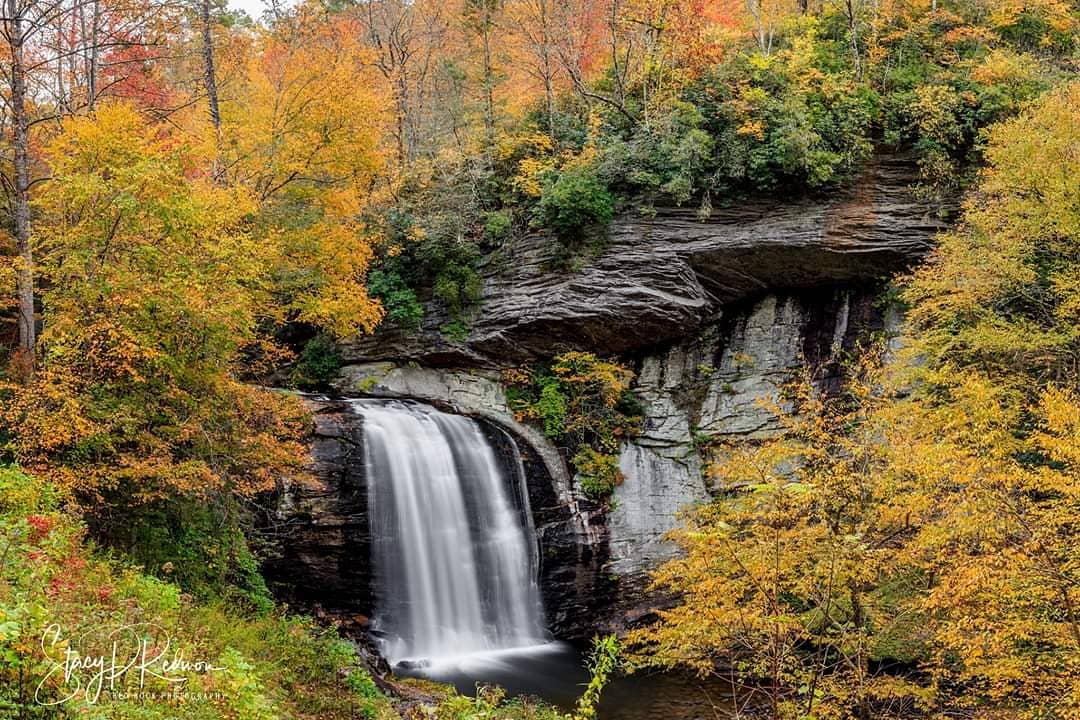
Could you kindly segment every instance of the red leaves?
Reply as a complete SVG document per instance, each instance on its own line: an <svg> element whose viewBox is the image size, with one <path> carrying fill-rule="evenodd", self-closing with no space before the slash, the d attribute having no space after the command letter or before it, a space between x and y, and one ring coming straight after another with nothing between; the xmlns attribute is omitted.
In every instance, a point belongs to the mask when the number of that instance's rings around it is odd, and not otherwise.
<svg viewBox="0 0 1080 720"><path fill-rule="evenodd" d="M55 526L55 518L39 515L31 515L26 518L30 528L30 540L35 543L47 537Z"/></svg>

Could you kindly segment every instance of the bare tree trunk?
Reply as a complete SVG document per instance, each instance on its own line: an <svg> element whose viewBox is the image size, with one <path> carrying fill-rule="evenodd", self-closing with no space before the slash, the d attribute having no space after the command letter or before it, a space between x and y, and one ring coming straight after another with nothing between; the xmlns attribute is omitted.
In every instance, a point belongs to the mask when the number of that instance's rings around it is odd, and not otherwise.
<svg viewBox="0 0 1080 720"><path fill-rule="evenodd" d="M763 7L762 0L746 0L747 7L755 23L755 34L761 54L768 56L771 50L772 36L771 22L767 21L765 15L765 10ZM765 27L768 23L769 27Z"/></svg>
<svg viewBox="0 0 1080 720"><path fill-rule="evenodd" d="M550 68L546 66L544 79L545 85L545 93L547 121L549 136L554 142L556 136L555 117L555 98L553 81L549 72ZM549 59L545 58L545 64Z"/></svg>
<svg viewBox="0 0 1080 720"><path fill-rule="evenodd" d="M204 77L204 84L208 100L210 117L216 133L220 136L221 119L220 114L217 83L213 51L213 41L210 8L210 0L202 0L200 4L200 16L203 45Z"/></svg>
<svg viewBox="0 0 1080 720"><path fill-rule="evenodd" d="M36 343L33 260L31 237L29 194L29 156L28 123L26 105L26 83L24 59L23 9L19 7L18 0L8 0L6 4L8 17L7 31L10 54L11 90L10 106L12 114L13 136L15 211L15 236L19 258L17 282L19 346L20 361L29 374L34 369L34 354Z"/></svg>
<svg viewBox="0 0 1080 720"><path fill-rule="evenodd" d="M492 33L494 29L494 3L490 0L484 0L481 24L484 84L484 119L486 152L488 164L493 164L495 147L495 123L494 90L495 83L491 41Z"/></svg>
<svg viewBox="0 0 1080 720"><path fill-rule="evenodd" d="M416 133L414 129L414 121L415 115L413 111L408 70L403 64L398 69L396 107L397 105L398 148L399 163L403 166L415 157L417 150Z"/></svg>
<svg viewBox="0 0 1080 720"><path fill-rule="evenodd" d="M547 5L547 0L539 0L539 19L541 27L541 50L542 71L545 89L545 98L549 136L554 140L556 134L555 121L555 97L553 77L554 72L551 54L551 45L552 41L549 15Z"/></svg>
<svg viewBox="0 0 1080 720"><path fill-rule="evenodd" d="M99 46L98 38L100 18L100 0L93 0L92 7L90 37L90 50L89 65L87 71L88 107L91 113L94 109L97 96L97 81Z"/></svg>
<svg viewBox="0 0 1080 720"><path fill-rule="evenodd" d="M854 0L846 0L846 9L848 18L850 42L853 62L857 81L861 81L862 77L862 66L859 48L857 21L855 10Z"/></svg>

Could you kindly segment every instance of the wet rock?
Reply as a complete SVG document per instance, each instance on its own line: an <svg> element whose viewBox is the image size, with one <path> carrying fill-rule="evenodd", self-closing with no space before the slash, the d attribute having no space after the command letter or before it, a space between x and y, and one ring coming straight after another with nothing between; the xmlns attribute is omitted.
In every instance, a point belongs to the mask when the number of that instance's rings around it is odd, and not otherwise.
<svg viewBox="0 0 1080 720"><path fill-rule="evenodd" d="M490 421L487 426L487 436L504 463L521 462L525 475L534 530L538 545L539 583L548 629L559 639L588 640L596 631L595 619L606 615L615 602L618 585L607 570L608 548L603 520L560 494L546 470L546 466L530 444L524 443Z"/></svg>
<svg viewBox="0 0 1080 720"><path fill-rule="evenodd" d="M278 489L276 512L263 522L262 536L274 552L263 562L263 573L275 596L295 608L345 621L354 616L369 614L372 596L371 579L366 559L370 553L367 501L362 445L361 418L340 401L309 399L314 425L310 442L309 482L283 481Z"/></svg>
<svg viewBox="0 0 1080 720"><path fill-rule="evenodd" d="M361 416L352 411L346 399L306 398L315 425L311 439L310 483L281 485L277 495L277 511L263 530L276 552L264 561L263 574L277 598L326 622L333 622L353 638L367 639L374 602L371 542ZM607 553L603 526L593 527L590 513L580 511L570 491L565 466L558 454L541 436L533 441L546 447L547 459L533 443L516 434L517 425L503 402L501 411L492 399L496 397L483 376L441 377L409 370L406 374L412 381L401 386L404 396L423 398L465 413L470 407L465 398L482 399L484 412L476 413L501 462L510 468L520 463L526 474L530 508L538 546L540 581L548 627L561 639L587 639L595 629L593 620L610 608L616 588L604 571ZM549 472L551 452L556 456L561 480ZM400 397L384 386L384 396ZM461 392L443 392L450 387Z"/></svg>

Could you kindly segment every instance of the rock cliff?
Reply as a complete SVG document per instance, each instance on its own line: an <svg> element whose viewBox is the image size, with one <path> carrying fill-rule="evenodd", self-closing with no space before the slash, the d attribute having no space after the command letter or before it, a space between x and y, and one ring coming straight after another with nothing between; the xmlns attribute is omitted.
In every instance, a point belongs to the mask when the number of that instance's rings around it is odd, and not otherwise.
<svg viewBox="0 0 1080 720"><path fill-rule="evenodd" d="M910 162L879 155L849 189L822 200L806 198L783 202L754 202L716 211L702 222L690 208L658 208L653 218L628 214L616 220L601 250L580 257L573 271L552 271L551 239L537 234L520 239L487 259L481 270L484 280L481 300L473 311L468 337L459 343L448 339L438 331L450 318L437 305L429 305L420 333L405 334L390 328L343 345L347 363L390 360L442 367L501 367L575 347L613 354L640 353L691 336L729 304L775 292L863 284L890 276L923 256L940 224L931 209L909 189L915 173Z"/></svg>
<svg viewBox="0 0 1080 720"><path fill-rule="evenodd" d="M746 204L715 212L704 222L685 209L658 209L654 217L625 216L616 222L602 250L583 256L572 271L552 271L548 238L527 236L483 264L483 296L472 317L468 337L456 342L443 337L438 328L450 319L437 305L429 305L422 331L408 336L390 328L342 346L346 364L334 386L341 396L413 397L484 419L519 445L530 467L530 491L541 547L545 600L553 626L561 636L583 636L606 621L648 612L648 603L635 609L621 600L636 595L650 569L675 551L663 536L677 524L680 510L710 497L699 440L703 438L761 438L777 431L776 416L763 405L794 372L807 369L824 391L841 378L840 358L873 332L894 332L899 319L878 299L885 279L922 258L941 223L909 190L914 168L900 159L879 156L849 190L828 199ZM646 412L641 435L621 445L620 467L625 477L606 511L586 501L577 490L564 455L533 428L518 424L506 404L498 370L569 349L581 349L619 357L637 370L634 389ZM299 542L289 561L307 568L315 585L348 554L363 553L363 540L352 538L363 519L363 508L347 499L359 476L345 471L355 428L347 422L339 429L328 428L340 414L321 412L314 448L317 475L328 471L346 479L306 497L295 534ZM326 458L330 438L340 444L340 456ZM347 571L329 584L357 582Z"/></svg>

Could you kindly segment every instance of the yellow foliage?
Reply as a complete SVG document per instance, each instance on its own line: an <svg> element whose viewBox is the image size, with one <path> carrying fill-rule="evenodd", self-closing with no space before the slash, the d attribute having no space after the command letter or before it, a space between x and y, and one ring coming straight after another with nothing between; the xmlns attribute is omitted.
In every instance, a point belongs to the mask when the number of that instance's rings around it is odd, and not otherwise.
<svg viewBox="0 0 1080 720"><path fill-rule="evenodd" d="M187 176L192 150L149 123L131 105L104 103L90 116L70 119L44 150L54 176L35 202L40 222L37 271L44 281L41 298L49 313L41 338L45 366L27 383L0 386L0 425L8 439L6 449L17 461L49 478L78 497L92 500L119 489L134 503L177 494L203 496L225 491L248 495L271 488L277 474L298 469L302 452L297 440L307 422L295 402L240 383L232 373L241 348L255 340L258 323L273 311L268 279L276 248L249 231L255 200L245 188L220 186L205 176Z"/></svg>
<svg viewBox="0 0 1080 720"><path fill-rule="evenodd" d="M388 97L370 66L371 52L360 43L364 33L355 20L344 14L328 17L315 5L302 5L295 15L284 19L271 30L258 30L253 47L241 58L239 80L223 98L219 164L227 186L245 190L257 203L260 217L252 229L263 243L274 248L272 275L291 279L275 288L281 319L291 315L341 337L373 330L383 316L381 305L367 295L364 279L373 254L372 241L360 217L376 198L377 181L385 171L385 154L380 144L387 120ZM199 113L188 120L197 135L213 137L212 130Z"/></svg>
<svg viewBox="0 0 1080 720"><path fill-rule="evenodd" d="M1004 48L992 50L971 73L971 80L986 85L1013 85L1036 80L1038 76L1038 64L1035 58L1025 53L1016 53Z"/></svg>
<svg viewBox="0 0 1080 720"><path fill-rule="evenodd" d="M1044 21L1057 32L1064 33L1077 29L1077 22L1073 7L1070 3L1059 0L998 0L991 6L990 23L997 28L1006 28L1017 24L1023 14L1029 14Z"/></svg>
<svg viewBox="0 0 1080 720"><path fill-rule="evenodd" d="M688 515L687 527L672 536L687 552L658 571L656 585L683 598L655 626L631 633L641 665L687 665L705 674L730 661L737 682L765 682L774 717L895 718L999 712L1014 718L1080 717L1080 526L1080 387L1075 361L1080 319L1075 311L1080 250L1080 84L1054 91L1021 117L995 128L987 152L990 163L958 229L944 236L930 263L916 271L906 287L911 335L906 350L879 372L872 363L862 366L843 395L822 399L807 380L795 384L786 397L797 414L782 418L785 434L767 441L720 448L712 471L724 494ZM913 663L922 675L879 674L872 659ZM932 89L921 99L929 125L947 96Z"/></svg>

